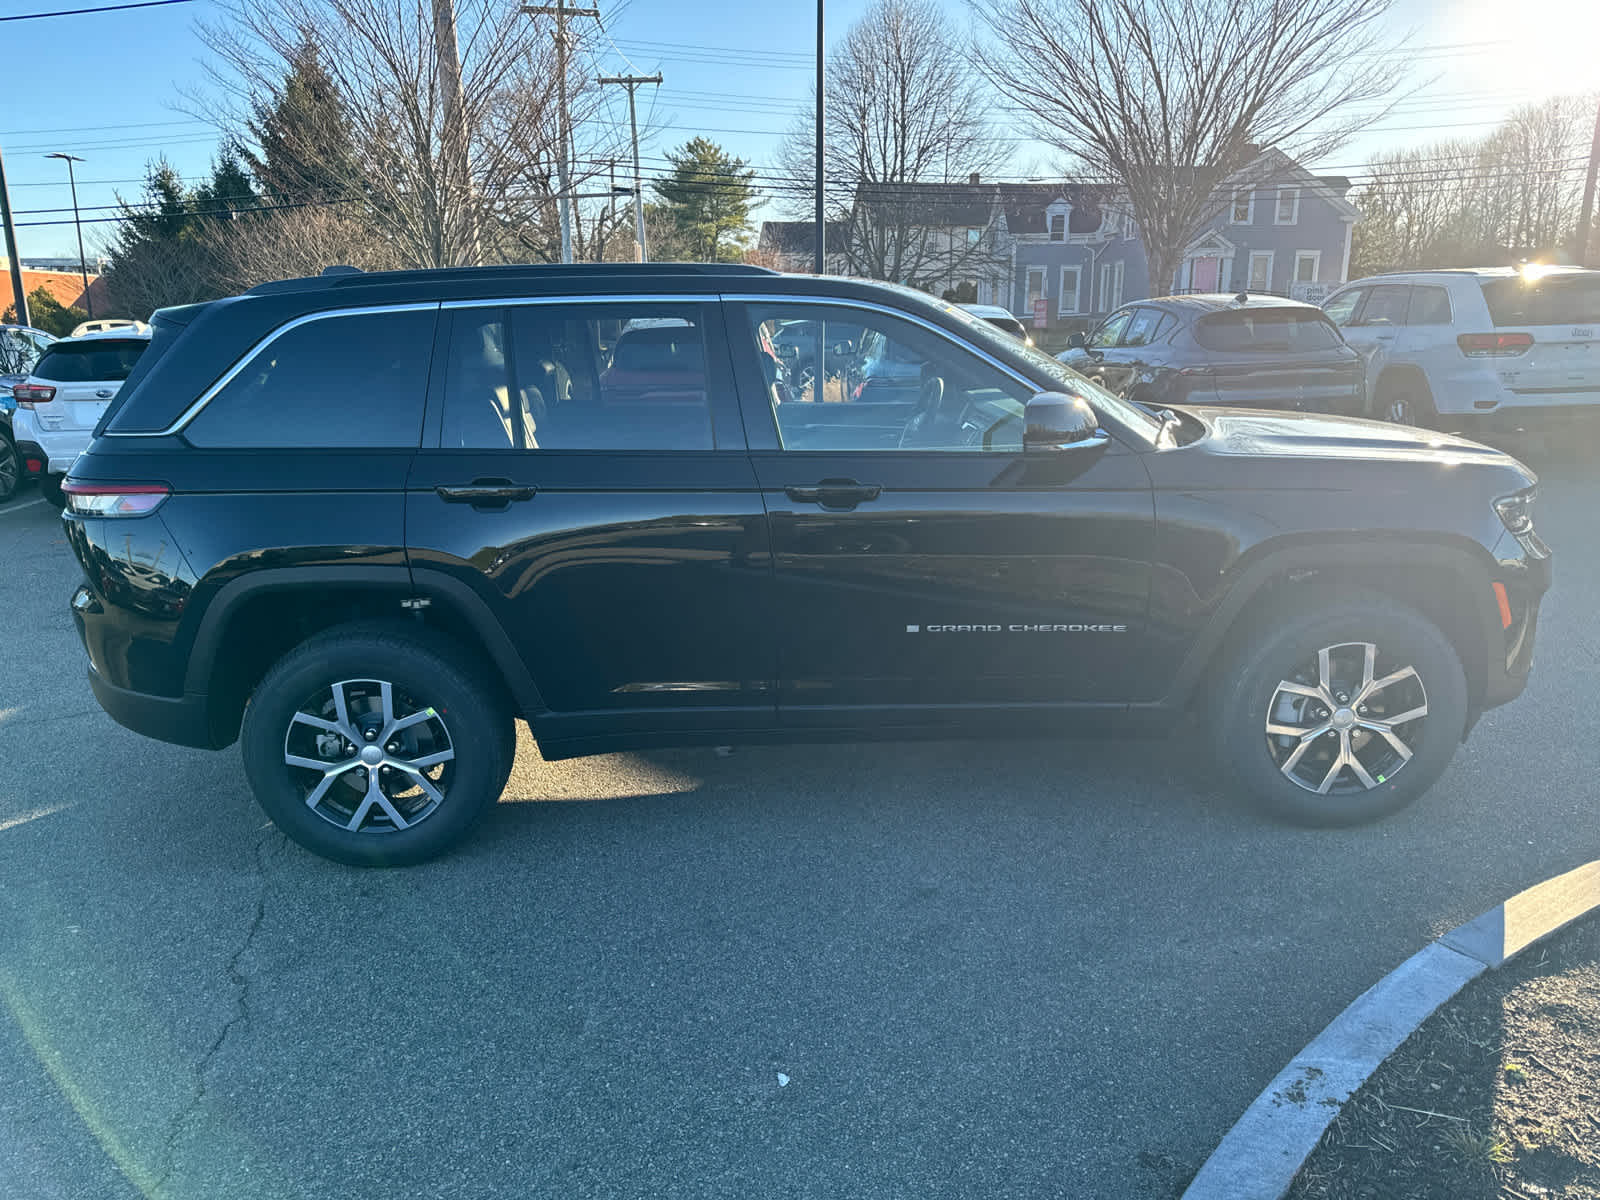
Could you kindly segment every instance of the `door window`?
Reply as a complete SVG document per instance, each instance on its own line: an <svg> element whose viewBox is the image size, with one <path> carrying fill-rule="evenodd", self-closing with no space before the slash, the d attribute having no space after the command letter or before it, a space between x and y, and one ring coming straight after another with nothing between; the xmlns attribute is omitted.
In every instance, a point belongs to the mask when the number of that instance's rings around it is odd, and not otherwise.
<svg viewBox="0 0 1600 1200"><path fill-rule="evenodd" d="M1384 326L1397 327L1405 324L1409 302L1410 286L1383 285L1372 288L1354 323L1361 326Z"/></svg>
<svg viewBox="0 0 1600 1200"><path fill-rule="evenodd" d="M1349 324L1361 300L1365 293L1364 289L1357 288L1342 292L1330 299L1324 307L1324 312L1334 324L1343 327Z"/></svg>
<svg viewBox="0 0 1600 1200"><path fill-rule="evenodd" d="M1112 315L1098 328L1086 342L1087 347L1095 349L1103 349L1117 346L1135 311L1130 309Z"/></svg>
<svg viewBox="0 0 1600 1200"><path fill-rule="evenodd" d="M191 422L183 435L196 446L248 448L415 448L419 441L437 311L431 306L426 309L328 316L292 328L263 347Z"/></svg>
<svg viewBox="0 0 1600 1200"><path fill-rule="evenodd" d="M787 450L850 451L894 449L954 451L1020 451L1023 409L1033 390L946 337L907 320L859 309L771 303L751 305L750 318L781 447ZM813 361L797 364L767 350L775 330L801 317L820 329L820 352Z"/></svg>
<svg viewBox="0 0 1600 1200"><path fill-rule="evenodd" d="M1137 347L1146 345L1155 339L1157 329L1161 321L1162 314L1159 310L1151 308L1140 308L1135 310L1120 344L1126 347Z"/></svg>
<svg viewBox="0 0 1600 1200"><path fill-rule="evenodd" d="M1449 325L1453 319L1448 293L1443 287L1415 286L1411 292L1407 323L1413 325Z"/></svg>
<svg viewBox="0 0 1600 1200"><path fill-rule="evenodd" d="M454 312L445 372L440 444L445 449L512 450L711 450L715 445L705 328L698 305L557 305L517 305L502 309L461 309Z"/></svg>

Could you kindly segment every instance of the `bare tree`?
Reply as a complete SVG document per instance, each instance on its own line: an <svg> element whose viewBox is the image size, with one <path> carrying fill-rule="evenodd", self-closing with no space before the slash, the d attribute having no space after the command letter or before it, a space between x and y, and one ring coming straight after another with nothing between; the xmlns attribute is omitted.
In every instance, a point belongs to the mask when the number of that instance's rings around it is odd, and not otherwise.
<svg viewBox="0 0 1600 1200"><path fill-rule="evenodd" d="M552 209L556 142L556 58L547 32L509 0L461 0L456 6L461 84L459 97L448 96L430 0L219 0L222 19L200 26L201 37L217 58L210 72L223 99L206 106L207 114L246 143L264 114L284 105L285 90L309 43L316 47L316 63L335 93L351 145L349 157L330 162L324 147L308 140L327 132L306 128L307 146L295 147L296 127L289 123L274 130L288 155L298 151L339 176L323 185L391 243L399 261L410 265L443 266L528 254L528 231L542 228L544 211ZM580 120L595 88L578 29L567 85Z"/></svg>
<svg viewBox="0 0 1600 1200"><path fill-rule="evenodd" d="M969 177L991 173L1003 157L990 120L990 93L944 11L929 0L877 0L832 52L825 84L825 161L830 219L847 222L846 255L852 273L899 282L930 282L957 277L992 252L992 238L969 241L967 228L988 226L993 188L970 186ZM811 213L810 182L815 179L814 100L809 113L795 124L781 153L781 169L799 208Z"/></svg>
<svg viewBox="0 0 1600 1200"><path fill-rule="evenodd" d="M322 204L243 217L230 222L218 222L206 229L199 240L212 259L220 282L230 291L241 292L265 281L317 274L328 265L350 265L365 270L398 269L406 265L394 244L362 219L359 211L347 204Z"/></svg>
<svg viewBox="0 0 1600 1200"><path fill-rule="evenodd" d="M1394 45L1382 25L1393 0L973 0L991 39L978 51L982 68L995 85L1029 120L1036 137L1068 155L1077 171L1124 188L1149 260L1152 291L1169 289L1185 249L1226 202L1225 191L1245 182L1264 149L1275 148L1301 161L1315 161L1382 116L1399 78Z"/></svg>

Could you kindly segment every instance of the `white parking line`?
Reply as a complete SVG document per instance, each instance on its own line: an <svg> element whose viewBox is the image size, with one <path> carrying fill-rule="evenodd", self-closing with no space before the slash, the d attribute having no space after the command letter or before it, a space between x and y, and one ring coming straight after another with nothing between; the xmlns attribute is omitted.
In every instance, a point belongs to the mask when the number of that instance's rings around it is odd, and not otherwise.
<svg viewBox="0 0 1600 1200"><path fill-rule="evenodd" d="M45 499L42 496L35 499L6 507L0 507L0 516L2 516L34 506L45 503Z"/></svg>

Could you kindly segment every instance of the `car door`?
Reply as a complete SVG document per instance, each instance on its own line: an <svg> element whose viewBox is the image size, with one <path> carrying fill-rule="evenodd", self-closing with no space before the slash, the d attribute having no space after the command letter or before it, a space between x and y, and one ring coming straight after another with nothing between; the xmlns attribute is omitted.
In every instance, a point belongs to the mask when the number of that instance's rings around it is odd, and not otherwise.
<svg viewBox="0 0 1600 1200"><path fill-rule="evenodd" d="M1127 327L1133 316L1134 309L1129 307L1110 314L1085 340L1083 345L1070 348L1059 356L1059 360L1094 381L1104 383L1108 354L1112 356L1111 370L1116 370L1116 350Z"/></svg>
<svg viewBox="0 0 1600 1200"><path fill-rule="evenodd" d="M1105 350L1102 374L1104 387L1120 396L1131 396L1141 383L1148 384L1166 357L1158 340L1165 315L1156 307L1142 306L1132 310L1116 346Z"/></svg>
<svg viewBox="0 0 1600 1200"><path fill-rule="evenodd" d="M1374 394L1376 382L1385 367L1392 361L1396 343L1406 323L1412 289L1408 284L1383 284L1369 287L1349 323L1341 329L1347 343L1359 352L1365 361L1367 395Z"/></svg>
<svg viewBox="0 0 1600 1200"><path fill-rule="evenodd" d="M754 728L772 723L776 658L768 617L771 571L765 515L744 442L719 307L705 298L611 300L602 296L445 308L447 345L430 387L428 426L407 485L407 553L414 571L444 572L477 592L515 643L547 707L536 732L556 740L634 732Z"/></svg>
<svg viewBox="0 0 1600 1200"><path fill-rule="evenodd" d="M776 586L771 620L779 635L780 722L790 726L945 724L985 711L1010 723L1026 711L1058 713L1061 704L1112 705L1137 693L1147 670L1144 620L1149 592L1153 511L1149 479L1140 457L1113 440L1063 452L1047 465L1021 454L1022 414L1035 386L926 317L855 302L755 296L729 303L746 425L771 529ZM841 370L803 381L766 376L759 362L761 340L773 324L802 315L825 325L853 322L894 347L894 361L917 364L918 400L897 430L853 420Z"/></svg>

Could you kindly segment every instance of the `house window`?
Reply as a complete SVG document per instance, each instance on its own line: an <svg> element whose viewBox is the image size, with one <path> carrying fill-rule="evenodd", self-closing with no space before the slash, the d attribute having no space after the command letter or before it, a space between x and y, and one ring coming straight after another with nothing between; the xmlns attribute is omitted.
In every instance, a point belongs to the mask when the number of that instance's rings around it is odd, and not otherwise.
<svg viewBox="0 0 1600 1200"><path fill-rule="evenodd" d="M1232 205L1231 221L1235 224L1249 224L1253 222L1253 193L1248 190L1242 190L1235 193Z"/></svg>
<svg viewBox="0 0 1600 1200"><path fill-rule="evenodd" d="M1295 257L1294 282L1299 283L1315 283L1318 278L1320 263L1320 251L1297 251Z"/></svg>
<svg viewBox="0 0 1600 1200"><path fill-rule="evenodd" d="M1271 287L1273 259L1273 251L1265 252L1250 252L1249 260L1248 290L1258 292L1270 291Z"/></svg>
<svg viewBox="0 0 1600 1200"><path fill-rule="evenodd" d="M1102 264L1100 269L1099 300L1097 307L1099 311L1109 311L1118 307L1122 302L1124 271L1124 262Z"/></svg>
<svg viewBox="0 0 1600 1200"><path fill-rule="evenodd" d="M1292 225L1297 223L1300 191L1297 187L1278 188L1276 195L1275 225Z"/></svg>
<svg viewBox="0 0 1600 1200"><path fill-rule="evenodd" d="M1063 241L1065 238L1067 218L1064 213L1054 213L1049 216L1049 237L1051 241Z"/></svg>
<svg viewBox="0 0 1600 1200"><path fill-rule="evenodd" d="M982 230L978 228L969 228L967 231L967 242L971 245L975 245L979 243L982 234Z"/></svg>
<svg viewBox="0 0 1600 1200"><path fill-rule="evenodd" d="M1043 298L1046 272L1043 267L1029 268L1027 272L1027 280L1026 303L1024 316L1031 317L1035 310L1036 303Z"/></svg>
<svg viewBox="0 0 1600 1200"><path fill-rule="evenodd" d="M1060 280L1061 287L1058 299L1058 315L1075 315L1082 311L1079 299L1080 269L1074 266L1062 266Z"/></svg>

